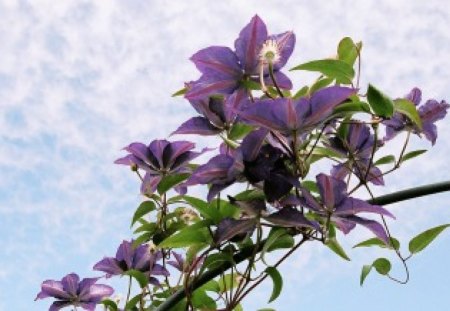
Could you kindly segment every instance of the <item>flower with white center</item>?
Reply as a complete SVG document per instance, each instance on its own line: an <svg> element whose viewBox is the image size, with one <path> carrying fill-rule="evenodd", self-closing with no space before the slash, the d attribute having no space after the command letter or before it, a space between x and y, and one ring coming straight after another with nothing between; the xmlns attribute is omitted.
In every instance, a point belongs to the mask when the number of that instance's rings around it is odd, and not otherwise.
<svg viewBox="0 0 450 311"><path fill-rule="evenodd" d="M264 65L270 64L272 65L277 63L280 61L281 57L280 49L277 41L275 40L269 39L264 42L260 51L259 56L259 61Z"/></svg>

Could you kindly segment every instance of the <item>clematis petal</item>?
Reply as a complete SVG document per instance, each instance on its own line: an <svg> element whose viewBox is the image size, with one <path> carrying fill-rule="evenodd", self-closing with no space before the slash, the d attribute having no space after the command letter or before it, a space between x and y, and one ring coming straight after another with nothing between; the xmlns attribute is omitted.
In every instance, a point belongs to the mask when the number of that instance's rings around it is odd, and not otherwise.
<svg viewBox="0 0 450 311"><path fill-rule="evenodd" d="M243 89L245 88L241 88L237 90L234 93L227 97L224 103L224 107L225 121L230 124L235 121L236 116L238 111L240 111L242 108L250 103L248 96L247 90Z"/></svg>
<svg viewBox="0 0 450 311"><path fill-rule="evenodd" d="M209 160L206 164L199 166L193 173L186 183L187 186L198 184L207 184L221 181L227 177L228 169L232 166L233 162L233 158L227 155L217 155Z"/></svg>
<svg viewBox="0 0 450 311"><path fill-rule="evenodd" d="M217 135L223 130L216 127L209 122L209 120L203 117L194 117L184 122L180 127L170 135L177 134L195 134L205 136Z"/></svg>
<svg viewBox="0 0 450 311"><path fill-rule="evenodd" d="M255 219L244 219L238 220L230 218L225 218L218 224L217 229L215 233L213 238L215 243L219 244L225 241L232 239L237 236L245 235L248 233L252 232L255 226Z"/></svg>
<svg viewBox="0 0 450 311"><path fill-rule="evenodd" d="M262 100L247 107L238 113L240 116L250 124L264 127L268 129L283 132L289 132L293 129L295 130L297 126L295 112L292 111L292 101L287 99L272 99L270 100ZM292 124L288 124L290 120Z"/></svg>
<svg viewBox="0 0 450 311"><path fill-rule="evenodd" d="M356 224L353 222L351 222L344 219L346 218L334 217L332 215L331 219L339 230L343 232L345 234L347 234L356 227Z"/></svg>
<svg viewBox="0 0 450 311"><path fill-rule="evenodd" d="M297 113L296 106L297 102L293 99L290 98L286 99L280 99L276 104L272 105L272 109L271 113L275 119L282 122L284 128L282 132L289 133L295 131L299 129L301 125Z"/></svg>
<svg viewBox="0 0 450 311"><path fill-rule="evenodd" d="M195 144L189 141L176 141L168 144L165 148L163 154L163 162L165 166L165 168L170 169L171 169L175 162L178 162L178 165L180 165L188 160L183 161L179 161L179 159L178 158L189 153L189 151L195 148Z"/></svg>
<svg viewBox="0 0 450 311"><path fill-rule="evenodd" d="M58 311L68 306L72 306L73 304L72 302L68 301L57 301L53 302L49 309L49 311Z"/></svg>
<svg viewBox="0 0 450 311"><path fill-rule="evenodd" d="M210 97L199 100L191 100L189 101L191 105L198 113L202 115L214 125L218 127L222 127L224 125L224 121L225 117L223 115L223 111L217 111L216 107L220 107L224 105L224 102L222 98Z"/></svg>
<svg viewBox="0 0 450 311"><path fill-rule="evenodd" d="M330 212L343 201L347 197L346 190L347 185L343 181L321 173L316 176L317 184L323 203Z"/></svg>
<svg viewBox="0 0 450 311"><path fill-rule="evenodd" d="M301 188L302 198L300 199L301 203L301 205L306 207L314 211L318 212L322 212L325 210L324 209L321 204L320 205L317 201L307 189L303 188Z"/></svg>
<svg viewBox="0 0 450 311"><path fill-rule="evenodd" d="M333 166L330 173L332 177L337 178L335 179L344 180L346 176L347 177L350 172L350 171L346 166L345 164L336 164L338 165L333 165Z"/></svg>
<svg viewBox="0 0 450 311"><path fill-rule="evenodd" d="M227 47L217 46L212 46L201 50L194 54L189 60L193 61L199 71L203 74L220 76L228 78L238 79L241 75L241 71L238 59L235 53L231 49Z"/></svg>
<svg viewBox="0 0 450 311"><path fill-rule="evenodd" d="M153 275L157 275L168 276L170 275L169 271L161 265L159 264L154 264L151 270L151 274Z"/></svg>
<svg viewBox="0 0 450 311"><path fill-rule="evenodd" d="M261 148L268 133L268 129L261 128L254 131L247 135L243 140L241 146L242 153L244 161L251 161L255 160Z"/></svg>
<svg viewBox="0 0 450 311"><path fill-rule="evenodd" d="M292 181L283 174L271 173L268 179L265 179L264 182L263 190L268 202L273 202L288 194L293 187Z"/></svg>
<svg viewBox="0 0 450 311"><path fill-rule="evenodd" d="M420 107L418 111L423 124L423 132L428 140L434 145L437 138L437 129L434 123L439 120L441 120L445 117L450 106L447 102L443 101L439 102L432 99L433 100L428 100L425 104Z"/></svg>
<svg viewBox="0 0 450 311"><path fill-rule="evenodd" d="M149 269L150 265L150 261L151 257L150 252L148 245L144 244L138 246L135 250L133 258L132 268L140 271L144 271Z"/></svg>
<svg viewBox="0 0 450 311"><path fill-rule="evenodd" d="M229 201L234 205L238 206L247 216L254 217L262 214L266 211L267 207L266 208L265 200L261 199L255 199L243 201L237 200L234 198L230 196L228 196Z"/></svg>
<svg viewBox="0 0 450 311"><path fill-rule="evenodd" d="M99 279L100 278L85 278L79 283L78 292L79 300L84 301L85 295L88 295L90 291L91 286L95 284Z"/></svg>
<svg viewBox="0 0 450 311"><path fill-rule="evenodd" d="M210 202L214 199L214 197L218 195L219 193L220 192L228 187L232 184L233 184L234 180L229 180L231 181L226 181L213 184L210 188L207 195L207 201Z"/></svg>
<svg viewBox="0 0 450 311"><path fill-rule="evenodd" d="M61 281L47 280L42 283L41 288L41 292L36 296L35 300L49 297L53 297L59 299L70 299L71 296L64 290L63 285Z"/></svg>
<svg viewBox="0 0 450 311"><path fill-rule="evenodd" d="M134 250L131 242L129 241L123 240L119 247L118 248L116 254L116 258L118 262L120 262L124 261L127 265L127 269L131 269L132 267L133 260L134 254Z"/></svg>
<svg viewBox="0 0 450 311"><path fill-rule="evenodd" d="M307 227L319 230L320 226L315 222L310 221L299 211L293 208L289 207L284 207L279 211L272 214L263 218L270 222L279 226L288 227Z"/></svg>
<svg viewBox="0 0 450 311"><path fill-rule="evenodd" d="M331 115L332 112L335 107L347 99L352 95L356 94L357 90L356 89L336 86L324 88L313 93L309 101L311 109L311 113L304 120L305 124L309 126L316 125L322 122Z"/></svg>
<svg viewBox="0 0 450 311"><path fill-rule="evenodd" d="M277 41L277 45L280 51L280 57L279 61L274 64L274 70L278 70L283 67L284 67L292 53L294 49L296 40L295 34L291 31L288 31L283 33L269 36L269 39Z"/></svg>
<svg viewBox="0 0 450 311"><path fill-rule="evenodd" d="M153 140L148 147L149 150L157 161L158 163L158 167L160 168L164 168L163 154L164 150L169 144L168 140L162 139L164 140Z"/></svg>
<svg viewBox="0 0 450 311"><path fill-rule="evenodd" d="M437 128L435 124L431 123L426 123L424 124L423 125L422 132L425 136L427 140L428 140L434 145L437 139Z"/></svg>
<svg viewBox="0 0 450 311"><path fill-rule="evenodd" d="M78 292L78 290L79 280L80 280L78 275L74 273L71 273L64 277L63 278L61 282L63 286L64 291L73 297L77 296Z"/></svg>
<svg viewBox="0 0 450 311"><path fill-rule="evenodd" d="M354 223L357 224L361 225L365 227L374 233L374 234L388 245L389 241L387 234L383 226L379 223L375 221L356 216L348 216L344 218L344 219Z"/></svg>
<svg viewBox="0 0 450 311"><path fill-rule="evenodd" d="M396 219L389 211L378 205L374 205L370 204L363 200L348 197L334 210L334 215L339 216L353 215L364 212L369 213L373 213L390 217Z"/></svg>
<svg viewBox="0 0 450 311"><path fill-rule="evenodd" d="M114 289L111 287L107 285L99 284L95 284L91 285L87 294L85 294L81 300L81 302L89 303L93 303L95 308L95 304L99 302L105 298L110 296L114 293Z"/></svg>
<svg viewBox="0 0 450 311"><path fill-rule="evenodd" d="M137 142L133 142L135 143L132 143L123 149L133 154L136 157L143 161L148 162L149 156L150 152L145 144Z"/></svg>
<svg viewBox="0 0 450 311"><path fill-rule="evenodd" d="M416 87L412 89L409 94L405 96L406 99L411 101L412 102L417 106L420 104L422 97L422 93L420 89Z"/></svg>
<svg viewBox="0 0 450 311"><path fill-rule="evenodd" d="M95 311L96 305L96 303L82 303L78 305L85 310L91 311Z"/></svg>
<svg viewBox="0 0 450 311"><path fill-rule="evenodd" d="M238 38L235 42L236 53L243 68L246 73L253 74L256 70L257 64L258 66L259 51L262 45L268 36L266 25L258 15L255 15L251 20L241 31Z"/></svg>
<svg viewBox="0 0 450 311"><path fill-rule="evenodd" d="M150 194L154 193L157 189L157 187L160 182L162 178L162 176L149 173L146 173L144 176L143 181L141 185L141 189L140 189L142 194Z"/></svg>
<svg viewBox="0 0 450 311"><path fill-rule="evenodd" d="M291 81L285 74L280 71L275 71L274 74L275 81L276 81L278 86L283 89L290 90L294 87ZM269 86L274 86L273 80L272 79L269 74L265 74L264 77L264 83ZM259 82L259 78L254 81Z"/></svg>
<svg viewBox="0 0 450 311"><path fill-rule="evenodd" d="M104 257L103 259L98 262L94 265L93 270L105 272L107 274L107 278L113 275L120 275L123 271L121 267L120 268L119 263L116 258L108 257Z"/></svg>
<svg viewBox="0 0 450 311"><path fill-rule="evenodd" d="M219 77L206 75L202 75L199 79L191 83L189 88L184 96L189 100L194 100L205 99L207 96L215 94L232 94L239 86L239 82L238 80L220 76Z"/></svg>

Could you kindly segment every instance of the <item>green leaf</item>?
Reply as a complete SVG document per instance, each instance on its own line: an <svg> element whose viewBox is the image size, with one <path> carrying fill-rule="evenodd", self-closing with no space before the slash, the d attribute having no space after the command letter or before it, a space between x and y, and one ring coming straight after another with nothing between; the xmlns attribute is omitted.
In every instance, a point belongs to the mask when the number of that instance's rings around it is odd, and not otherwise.
<svg viewBox="0 0 450 311"><path fill-rule="evenodd" d="M150 241L152 239L154 232L145 232L133 241L133 247L137 247L137 246L142 244L143 243Z"/></svg>
<svg viewBox="0 0 450 311"><path fill-rule="evenodd" d="M219 253L215 253L208 256L207 257L204 261L203 265L201 266L207 269L212 270L221 266L226 263L230 263L234 262L233 257L230 253L225 253L221 252Z"/></svg>
<svg viewBox="0 0 450 311"><path fill-rule="evenodd" d="M338 242L336 238L329 238L326 243L326 246L342 258L348 261L350 261L350 259L342 247Z"/></svg>
<svg viewBox="0 0 450 311"><path fill-rule="evenodd" d="M239 304L235 306L233 310L234 311L243 311L244 310L242 306L240 305L242 304Z"/></svg>
<svg viewBox="0 0 450 311"><path fill-rule="evenodd" d="M354 76L354 72L353 68L349 64L345 62L340 60L330 59L319 60L313 61L299 65L289 70L304 70L308 71L319 72L328 77L342 81L344 83L351 83Z"/></svg>
<svg viewBox="0 0 450 311"><path fill-rule="evenodd" d="M220 288L218 283L217 281L212 279L200 287L201 288L206 291L216 292L216 293L220 292Z"/></svg>
<svg viewBox="0 0 450 311"><path fill-rule="evenodd" d="M135 234L141 232L148 232L153 233L157 230L158 226L156 223L146 223L138 227L134 232Z"/></svg>
<svg viewBox="0 0 450 311"><path fill-rule="evenodd" d="M395 156L391 155L387 155L377 160L374 164L375 166L380 165L388 164L391 163L395 163L396 159L395 160Z"/></svg>
<svg viewBox="0 0 450 311"><path fill-rule="evenodd" d="M362 43L360 42L359 41L356 45L350 37L344 37L339 43L337 53L338 51L338 58L352 66L353 66L360 52L362 47Z"/></svg>
<svg viewBox="0 0 450 311"><path fill-rule="evenodd" d="M161 242L158 246L162 248L180 248L187 247L191 246L195 244L205 244L211 242L211 237L207 228L207 222L201 221L189 226L184 228L177 233L168 237Z"/></svg>
<svg viewBox="0 0 450 311"><path fill-rule="evenodd" d="M125 307L125 310L133 311L136 310L136 305L140 302L141 298L142 295L140 293L129 300Z"/></svg>
<svg viewBox="0 0 450 311"><path fill-rule="evenodd" d="M187 88L183 88L173 93L171 96L174 97L180 96L185 94L187 90Z"/></svg>
<svg viewBox="0 0 450 311"><path fill-rule="evenodd" d="M351 113L364 112L362 113L370 112L370 107L367 103L360 101L351 101L353 102L349 102L343 103L334 108L333 112L334 114L343 113Z"/></svg>
<svg viewBox="0 0 450 311"><path fill-rule="evenodd" d="M378 238L372 238L367 240L366 240L355 245L353 248L361 247L365 247L376 246L383 248L392 248L392 247L385 244L385 242ZM398 250L400 247L400 243L397 239L393 238L391 238L391 242L396 250Z"/></svg>
<svg viewBox="0 0 450 311"><path fill-rule="evenodd" d="M265 199L265 197L264 192L259 189L250 189L239 193L233 197L238 201L245 201L261 199Z"/></svg>
<svg viewBox="0 0 450 311"><path fill-rule="evenodd" d="M283 284L282 277L278 270L274 267L266 267L265 271L271 278L273 282L273 288L271 296L269 300L269 303L275 300L280 295L282 288Z"/></svg>
<svg viewBox="0 0 450 311"><path fill-rule="evenodd" d="M320 78L310 87L308 93L311 94L312 94L318 90L323 88L331 84L334 80L333 78Z"/></svg>
<svg viewBox="0 0 450 311"><path fill-rule="evenodd" d="M141 203L135 212L133 216L131 226L133 226L137 220L141 218L143 216L155 210L156 208L154 202L150 201L145 201Z"/></svg>
<svg viewBox="0 0 450 311"><path fill-rule="evenodd" d="M235 274L231 275L232 274L226 274L220 278L218 282L220 290L222 293L238 286L238 283L236 279L239 276Z"/></svg>
<svg viewBox="0 0 450 311"><path fill-rule="evenodd" d="M247 134L253 130L253 127L244 123L238 122L232 126L232 127L229 133L228 134L228 138L232 140L237 140L242 138L247 135Z"/></svg>
<svg viewBox="0 0 450 311"><path fill-rule="evenodd" d="M142 272L137 270L131 269L132 270L128 270L123 273L124 275L128 275L135 279L139 284L140 287L143 288L147 286L148 284L148 277Z"/></svg>
<svg viewBox="0 0 450 311"><path fill-rule="evenodd" d="M318 146L316 146L313 151L313 154L316 155L320 155L325 156L331 158L343 158L343 155L329 148L322 147Z"/></svg>
<svg viewBox="0 0 450 311"><path fill-rule="evenodd" d="M184 181L191 175L187 173L182 173L184 174L180 174L168 175L162 178L162 179L158 185L157 190L160 195L166 192L171 189L171 188Z"/></svg>
<svg viewBox="0 0 450 311"><path fill-rule="evenodd" d="M370 272L372 268L372 265L364 265L362 268L360 279L360 286L362 286L366 278Z"/></svg>
<svg viewBox="0 0 450 311"><path fill-rule="evenodd" d="M109 299L104 299L101 303L105 306L108 311L117 311L118 309L116 302L113 301Z"/></svg>
<svg viewBox="0 0 450 311"><path fill-rule="evenodd" d="M217 305L215 301L215 300L208 296L206 292L204 290L198 289L193 293L192 298L192 302L195 309L217 310Z"/></svg>
<svg viewBox="0 0 450 311"><path fill-rule="evenodd" d="M397 99L394 101L395 109L396 111L404 115L408 118L420 129L422 128L422 121L420 117L416 107L415 104L410 101L406 99Z"/></svg>
<svg viewBox="0 0 450 311"><path fill-rule="evenodd" d="M215 224L219 223L221 218L220 215L219 211L215 208L211 208L209 207L209 203L200 199L194 197L188 196L185 195L183 198L185 202L189 204L190 206L194 208L200 213L203 218L212 220Z"/></svg>
<svg viewBox="0 0 450 311"><path fill-rule="evenodd" d="M403 162L409 160L418 156L428 151L424 149L420 149L422 150L417 150L409 152L402 156L401 161L399 162Z"/></svg>
<svg viewBox="0 0 450 311"><path fill-rule="evenodd" d="M373 86L369 84L367 92L367 96L369 104L376 115L388 118L392 116L394 112L394 102L389 97Z"/></svg>
<svg viewBox="0 0 450 311"><path fill-rule="evenodd" d="M302 186L303 187L310 191L310 192L319 193L319 190L317 185L316 182L309 180L305 180L301 182Z"/></svg>
<svg viewBox="0 0 450 311"><path fill-rule="evenodd" d="M449 227L450 227L450 224L443 224L445 225L438 226L427 230L421 233L412 239L409 244L409 250L411 254L415 254L421 251L425 248L444 230Z"/></svg>
<svg viewBox="0 0 450 311"><path fill-rule="evenodd" d="M389 260L385 258L379 258L375 260L372 265L376 270L379 274L383 275L387 275L391 269L391 264Z"/></svg>
<svg viewBox="0 0 450 311"><path fill-rule="evenodd" d="M266 241L261 251L261 257L263 261L264 262L265 262L264 257L266 253L266 252L270 252L272 250L282 248L289 248L293 246L294 244L294 238L291 236L287 234L287 230L283 228L275 228L270 231L270 232ZM288 243L283 239L285 236L290 237L290 240L288 237ZM280 244L281 241L281 246Z"/></svg>
<svg viewBox="0 0 450 311"><path fill-rule="evenodd" d="M249 90L261 90L261 86L260 83L250 80L243 80L239 83L245 88Z"/></svg>
<svg viewBox="0 0 450 311"><path fill-rule="evenodd" d="M298 99L308 94L309 87L307 86L305 86L300 89L294 94L293 99Z"/></svg>
<svg viewBox="0 0 450 311"><path fill-rule="evenodd" d="M293 237L291 235L287 234L280 237L280 238L271 245L268 247L267 252L271 252L275 250L281 249L292 248L294 245L295 241Z"/></svg>

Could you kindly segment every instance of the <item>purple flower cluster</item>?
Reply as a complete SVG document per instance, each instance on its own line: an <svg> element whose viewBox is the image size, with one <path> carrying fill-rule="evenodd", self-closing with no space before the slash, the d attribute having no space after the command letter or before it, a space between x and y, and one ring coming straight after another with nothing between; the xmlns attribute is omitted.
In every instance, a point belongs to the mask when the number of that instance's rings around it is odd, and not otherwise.
<svg viewBox="0 0 450 311"><path fill-rule="evenodd" d="M403 131L422 135L434 145L437 138L436 122L444 118L450 105L444 101L429 100L421 105L421 91L415 87L406 97L408 111L391 107L395 101L385 99L383 93L376 96L381 103L370 103L372 96L367 96L370 105L386 105L353 110L364 105L365 96L358 94L359 89L332 75L324 80L322 75L314 86L292 96L290 91L293 87L290 79L281 71L288 61L295 47L295 36L291 30L270 36L262 19L256 15L240 32L233 49L222 46L210 46L195 53L191 58L201 75L198 80L185 83L185 97L198 114L181 124L171 135L188 134L219 137L222 141L217 153L204 164L196 165L190 162L209 150L195 151L195 143L188 141L154 140L147 145L136 141L123 149L129 153L114 163L129 166L141 176L141 193L152 200L153 208L138 210L135 215L139 216L157 209L155 223L133 217L133 225L138 219L142 226L136 232L146 231L143 241L153 241L157 244L188 226L168 205L189 202L185 196L188 186L208 185L207 203L192 204L207 221L193 224L189 229L207 229L212 248L228 242L239 242L253 235L255 228L263 223L269 227L286 228L311 240L315 239L326 243L330 229L335 227L346 234L359 225L369 230L380 240L387 244L391 241L386 227L379 222L360 215L364 213L394 218L388 210L351 196L360 187L364 185L370 194L369 184L384 186L383 176L399 167L408 139L394 168L383 172L374 160L375 155L384 144ZM142 274L154 288L170 291L168 279L170 266L182 274L179 280L188 283L189 274L200 272L205 258L192 253L185 257L169 248L155 250L146 243L134 246L135 241L122 241L114 257L105 257L94 265L93 270L104 272L106 278L134 273ZM114 292L108 285L95 284L99 278L80 279L76 274L69 274L60 281L48 280L42 283L42 290L35 299L51 297L56 299L49 311L55 311L68 306L80 307L86 310L94 310L96 305ZM238 183L247 183L247 191L258 196L244 199L228 196L229 202L238 212L221 214L220 207L211 207L212 201L228 187ZM325 158L332 161L331 175L319 173L310 181L310 168L315 162ZM162 184L180 194L171 202L167 201L166 190L161 192ZM204 249L206 239L193 233L188 235ZM366 113L370 120L365 122L354 118L356 113ZM379 126L385 127L386 135L382 140L378 139ZM332 69L320 71L326 75ZM421 122L414 121L416 114ZM218 206L224 201L217 199Z"/></svg>

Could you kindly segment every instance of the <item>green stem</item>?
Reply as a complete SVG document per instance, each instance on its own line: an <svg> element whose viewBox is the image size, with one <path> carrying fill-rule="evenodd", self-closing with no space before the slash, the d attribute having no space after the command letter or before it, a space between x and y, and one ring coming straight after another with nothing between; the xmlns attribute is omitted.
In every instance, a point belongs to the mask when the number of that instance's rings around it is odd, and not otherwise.
<svg viewBox="0 0 450 311"><path fill-rule="evenodd" d="M132 277L130 275L129 278L128 290L126 300L125 306L126 305L128 304L131 292L132 281Z"/></svg>
<svg viewBox="0 0 450 311"><path fill-rule="evenodd" d="M367 201L370 203L381 205L387 205L419 197L433 194L441 192L450 191L450 180L444 182L426 185L404 190L375 198ZM233 264L229 262L225 262L221 266L211 270L209 270L202 275L195 281L190 284L190 291L193 291L231 268ZM235 265L236 265L246 260L255 253L253 251L260 252L265 244L266 240L262 240L258 246L250 246L243 249L232 257ZM158 311L167 311L169 310L185 297L185 289L180 289L171 296L155 310Z"/></svg>

